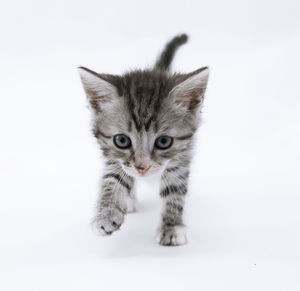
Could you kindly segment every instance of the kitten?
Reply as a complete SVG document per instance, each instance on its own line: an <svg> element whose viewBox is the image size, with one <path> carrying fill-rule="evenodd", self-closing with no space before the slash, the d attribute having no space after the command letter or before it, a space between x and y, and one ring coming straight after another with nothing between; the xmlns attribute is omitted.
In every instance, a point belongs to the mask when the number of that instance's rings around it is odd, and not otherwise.
<svg viewBox="0 0 300 291"><path fill-rule="evenodd" d="M95 223L98 230L104 234L109 235L120 228L127 213L135 210L136 195L134 191L135 179L160 175L160 193L163 203L163 210L161 224L158 235L158 242L162 245L173 246L185 244L187 240L182 217L189 173L193 136L198 126L200 110L207 84L209 71L207 66L187 74L170 73L169 68L174 55L178 47L187 42L187 36L183 34L172 39L166 46L153 69L147 70L137 70L121 75L99 74L83 67L79 67L79 71L84 88L94 114L93 125L93 132L102 149L106 164L102 182L101 193Z"/></svg>

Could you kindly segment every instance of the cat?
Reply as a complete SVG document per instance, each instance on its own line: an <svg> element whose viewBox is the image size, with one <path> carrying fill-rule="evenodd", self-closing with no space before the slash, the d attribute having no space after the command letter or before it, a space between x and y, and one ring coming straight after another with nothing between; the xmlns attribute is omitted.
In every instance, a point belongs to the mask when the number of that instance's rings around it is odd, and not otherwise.
<svg viewBox="0 0 300 291"><path fill-rule="evenodd" d="M192 153L193 136L200 122L200 111L208 81L209 71L208 67L203 67L187 74L177 73L170 73L169 69L175 53L178 47L187 42L188 37L185 33L173 38L166 46L152 69L130 71L122 75L99 74L84 67L78 68L85 92L88 98L93 114L93 133L100 145L105 161L105 168L102 180L101 193L94 222L99 232L107 236L120 229L126 214L135 210L136 195L135 190L135 180L139 178L143 179L147 177L160 176L160 196L163 202L163 209L161 221L157 236L158 243L167 246L175 246L187 243L187 239L182 217L184 208L184 202L188 188L189 169Z"/></svg>

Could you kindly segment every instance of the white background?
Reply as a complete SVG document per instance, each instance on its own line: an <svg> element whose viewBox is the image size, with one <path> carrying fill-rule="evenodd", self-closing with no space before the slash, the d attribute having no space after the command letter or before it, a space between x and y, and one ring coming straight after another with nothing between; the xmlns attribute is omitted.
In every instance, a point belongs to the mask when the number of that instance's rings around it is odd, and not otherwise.
<svg viewBox="0 0 300 291"><path fill-rule="evenodd" d="M300 96L299 81L300 59L300 1L240 1L236 0L176 1L27 1L1 1L0 18L0 139L0 290L165 290L300 290L300 284L300 208L299 155L300 143ZM90 113L86 106L86 100L76 69L81 64L99 72L120 73L131 68L150 66L167 40L181 32L189 33L191 41L178 52L173 67L176 71L188 72L205 65L210 65L211 73L203 114L204 122L199 131L193 163L185 221L189 228L189 245L175 248L161 247L155 243L154 234L159 221L160 205L158 193L148 185L141 185L139 191L139 212L128 216L122 230L107 238L96 236L89 226L94 210L99 180L102 170L101 156L96 143L90 132Z"/></svg>

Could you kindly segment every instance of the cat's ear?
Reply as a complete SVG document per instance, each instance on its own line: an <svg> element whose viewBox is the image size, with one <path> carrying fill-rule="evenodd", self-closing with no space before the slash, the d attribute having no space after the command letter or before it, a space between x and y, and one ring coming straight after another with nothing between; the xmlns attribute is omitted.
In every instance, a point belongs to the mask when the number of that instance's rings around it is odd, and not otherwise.
<svg viewBox="0 0 300 291"><path fill-rule="evenodd" d="M106 80L99 74L93 71L83 67L79 67L78 69L84 89L91 105L93 109L97 111L101 111L101 104L112 101L118 94L117 88L113 84ZM106 77L109 75L105 75Z"/></svg>
<svg viewBox="0 0 300 291"><path fill-rule="evenodd" d="M171 90L170 95L176 104L182 106L188 110L192 111L198 107L202 103L207 85L209 74L209 67L203 67L185 76L185 79L182 81Z"/></svg>

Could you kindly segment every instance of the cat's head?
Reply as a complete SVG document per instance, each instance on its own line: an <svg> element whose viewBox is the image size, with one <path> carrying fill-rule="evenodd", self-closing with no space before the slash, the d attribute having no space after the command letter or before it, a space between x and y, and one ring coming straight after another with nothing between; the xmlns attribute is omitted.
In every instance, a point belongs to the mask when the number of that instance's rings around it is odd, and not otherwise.
<svg viewBox="0 0 300 291"><path fill-rule="evenodd" d="M198 127L199 108L203 100L209 73L207 66L189 74L172 74L160 71L134 71L121 76L99 74L80 66L79 71L84 88L94 113L93 130L95 136L98 140L105 156L110 159L119 161L125 171L130 175L136 177L144 177L161 174L170 161L183 158L185 153L189 152L193 135Z"/></svg>

